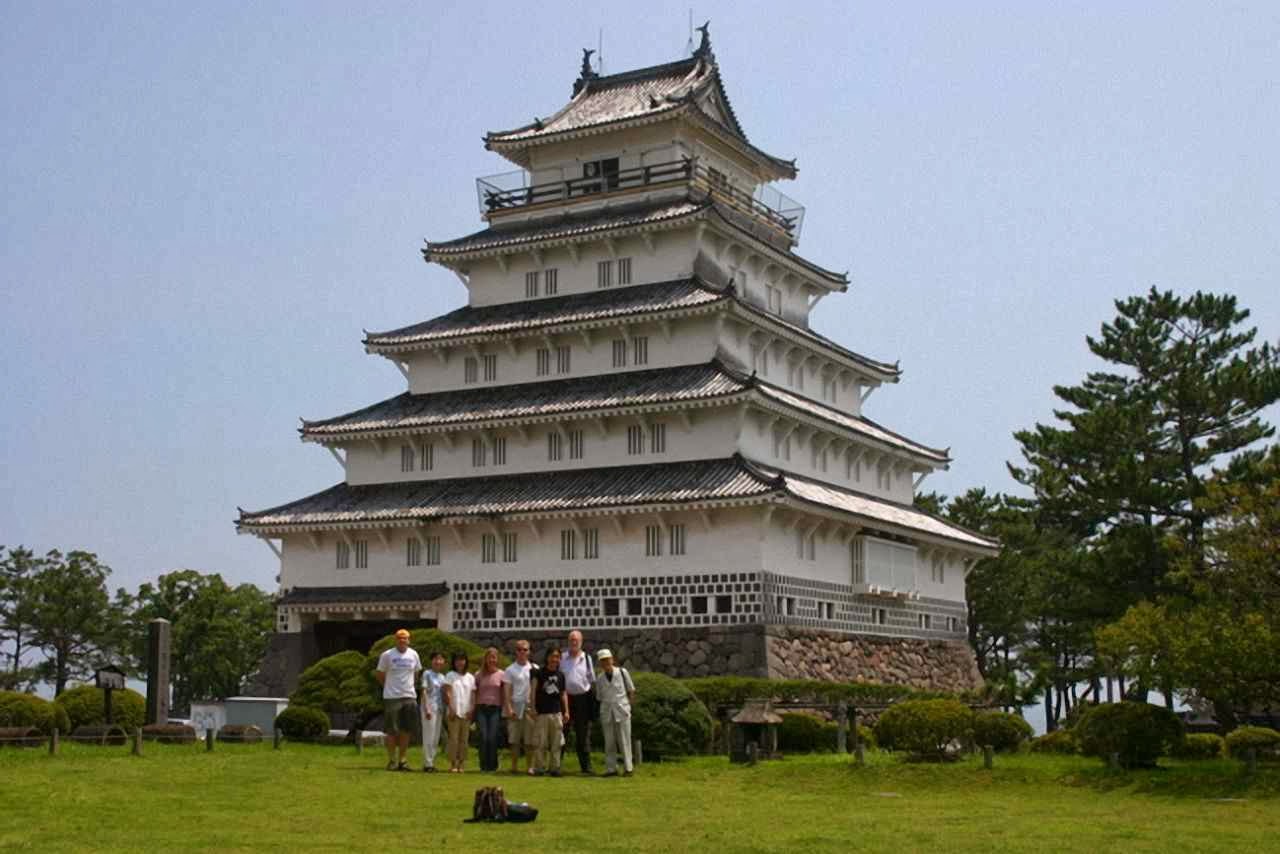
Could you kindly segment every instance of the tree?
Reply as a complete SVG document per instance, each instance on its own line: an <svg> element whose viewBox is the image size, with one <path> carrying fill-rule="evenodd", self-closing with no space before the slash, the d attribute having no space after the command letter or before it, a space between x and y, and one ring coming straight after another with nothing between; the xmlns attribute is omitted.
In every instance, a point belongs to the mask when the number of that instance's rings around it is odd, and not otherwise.
<svg viewBox="0 0 1280 854"><path fill-rule="evenodd" d="M8 644L12 646L6 654L7 666L0 668L0 690L18 690L30 687L36 678L34 668L26 666L25 656L29 652L32 616L31 581L41 563L30 550L20 547L10 549L0 546L0 645Z"/></svg>
<svg viewBox="0 0 1280 854"><path fill-rule="evenodd" d="M255 671L266 649L273 626L274 606L270 596L251 583L231 587L217 574L203 574L193 570L179 570L161 575L155 584L143 583L134 597L122 596L130 613L128 648L138 668L145 667L148 626L152 619L161 618L171 621L171 647L172 705L175 710L186 710L193 699L234 697Z"/></svg>
<svg viewBox="0 0 1280 854"><path fill-rule="evenodd" d="M112 659L118 647L123 614L109 599L106 584L111 568L99 563L95 554L83 551L73 551L65 555L56 550L50 550L41 561L39 570L30 579L31 644L45 653L46 658L36 668L42 679L52 683L56 694L62 693L70 680L87 678L97 666Z"/></svg>

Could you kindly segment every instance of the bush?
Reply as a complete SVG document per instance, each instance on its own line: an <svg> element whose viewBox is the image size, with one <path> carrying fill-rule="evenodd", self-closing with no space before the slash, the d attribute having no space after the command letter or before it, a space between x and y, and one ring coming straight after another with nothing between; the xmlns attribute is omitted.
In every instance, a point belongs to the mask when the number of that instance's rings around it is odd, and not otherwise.
<svg viewBox="0 0 1280 854"><path fill-rule="evenodd" d="M91 685L82 685L65 691L55 699L54 703L65 709L72 730L82 726L105 724L104 707L104 690ZM145 698L139 693L130 689L112 691L113 723L131 732L145 723Z"/></svg>
<svg viewBox="0 0 1280 854"><path fill-rule="evenodd" d="M877 750L877 740L872 729L860 724L857 727L857 738L862 744L865 750ZM853 751L854 743L851 738L849 744L849 749Z"/></svg>
<svg viewBox="0 0 1280 854"><path fill-rule="evenodd" d="M1225 737L1225 747L1229 756L1239 759L1244 759L1248 749L1253 748L1260 760L1280 754L1280 732L1270 728L1255 726L1244 726L1234 730Z"/></svg>
<svg viewBox="0 0 1280 854"><path fill-rule="evenodd" d="M637 694L633 708L632 737L641 740L645 757L654 756L663 758L701 753L708 742L712 729L712 718L704 704L678 680L661 674L638 672L632 674Z"/></svg>
<svg viewBox="0 0 1280 854"><path fill-rule="evenodd" d="M1126 701L1093 707L1081 718L1073 730L1083 754L1107 759L1113 753L1118 754L1124 767L1150 767L1155 765L1158 758L1179 745L1184 738L1182 722L1174 713L1165 708L1141 702Z"/></svg>
<svg viewBox="0 0 1280 854"><path fill-rule="evenodd" d="M287 738L293 740L317 740L327 735L330 728L330 717L321 709L298 705L290 705L276 716L274 726Z"/></svg>
<svg viewBox="0 0 1280 854"><path fill-rule="evenodd" d="M997 752L1016 752L1022 743L1032 737L1034 731L1030 724L1018 715L999 711L989 711L975 714L973 722L974 730L974 743L979 747L990 746Z"/></svg>
<svg viewBox="0 0 1280 854"><path fill-rule="evenodd" d="M1224 739L1220 736L1210 733L1197 733L1187 735L1181 744L1174 748L1171 755L1177 758L1193 760L1218 759L1224 755Z"/></svg>
<svg viewBox="0 0 1280 854"><path fill-rule="evenodd" d="M894 750L903 750L917 756L936 758L943 757L954 742L967 742L972 736L974 715L969 708L957 700L937 699L933 700L911 700L895 703L882 713L875 727L876 737L881 746Z"/></svg>
<svg viewBox="0 0 1280 854"><path fill-rule="evenodd" d="M61 706L34 695L20 692L0 691L0 726L9 727L27 726L37 728L43 735L49 735L55 727L64 735L68 735L72 729L66 710Z"/></svg>
<svg viewBox="0 0 1280 854"><path fill-rule="evenodd" d="M196 731L193 726L182 724L150 724L142 727L142 734L144 739L161 743L186 744L193 744L197 739Z"/></svg>
<svg viewBox="0 0 1280 854"><path fill-rule="evenodd" d="M859 705L879 705L906 698L925 698L947 696L939 694L925 694L904 686L867 683L843 683L818 680L789 680L728 676L687 678L680 681L699 698L708 709L714 711L721 707L740 708L748 699L767 698L777 701L836 703L843 700L855 707Z"/></svg>
<svg viewBox="0 0 1280 854"><path fill-rule="evenodd" d="M782 713L782 722L778 727L779 748L785 752L803 753L830 752L836 750L838 725L809 713Z"/></svg>
<svg viewBox="0 0 1280 854"><path fill-rule="evenodd" d="M1074 754L1078 752L1079 747L1076 739L1072 732L1063 728L1032 739L1029 744L1030 751L1034 753L1065 754Z"/></svg>
<svg viewBox="0 0 1280 854"><path fill-rule="evenodd" d="M434 629L419 629L412 632L410 647L417 651L425 669L430 667L430 654L435 651L442 651L446 654L447 667L451 666L454 653L465 653L469 658L470 671L476 672L482 664L485 648L461 637ZM370 674L374 672L380 654L396 645L394 635L387 635L371 647L367 656L367 662ZM504 668L511 663L509 657L500 652L499 659L500 667Z"/></svg>

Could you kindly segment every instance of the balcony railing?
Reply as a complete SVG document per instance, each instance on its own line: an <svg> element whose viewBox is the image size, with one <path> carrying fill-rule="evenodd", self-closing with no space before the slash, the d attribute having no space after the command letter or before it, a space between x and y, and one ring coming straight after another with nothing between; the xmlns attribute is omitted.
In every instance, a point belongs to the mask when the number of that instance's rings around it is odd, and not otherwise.
<svg viewBox="0 0 1280 854"><path fill-rule="evenodd" d="M600 195L646 188L659 188L683 183L709 195L785 237L791 245L798 242L805 209L772 186L764 185L753 194L749 194L731 184L723 173L700 164L695 157L630 168L600 175L529 185L527 171L514 171L475 179L481 215L488 219L536 205L566 203Z"/></svg>

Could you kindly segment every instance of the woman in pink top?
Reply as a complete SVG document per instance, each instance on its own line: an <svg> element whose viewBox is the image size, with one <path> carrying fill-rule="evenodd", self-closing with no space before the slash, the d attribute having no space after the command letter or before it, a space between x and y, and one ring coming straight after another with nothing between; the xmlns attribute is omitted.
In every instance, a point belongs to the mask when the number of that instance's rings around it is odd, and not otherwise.
<svg viewBox="0 0 1280 854"><path fill-rule="evenodd" d="M509 681L505 671L499 667L499 651L491 646L486 650L481 669L476 675L476 718L479 734L480 768L482 772L494 772L498 770L498 745L502 719L503 686Z"/></svg>

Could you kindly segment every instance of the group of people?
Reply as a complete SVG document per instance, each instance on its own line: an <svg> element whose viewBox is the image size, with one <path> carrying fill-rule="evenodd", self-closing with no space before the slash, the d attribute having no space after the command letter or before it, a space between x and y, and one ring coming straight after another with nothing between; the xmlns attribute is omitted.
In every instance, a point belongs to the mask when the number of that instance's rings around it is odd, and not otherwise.
<svg viewBox="0 0 1280 854"><path fill-rule="evenodd" d="M408 746L415 724L414 715L420 715L423 738L423 771L434 772L436 755L443 738L450 773L462 773L466 762L471 724L478 726L480 770L493 773L499 769L498 749L504 719L513 773L519 773L520 757L524 756L527 774L560 777L562 753L571 733L582 774L593 775L590 747L591 724L597 718L605 731L605 776L632 775L631 708L635 698L635 685L626 669L617 665L610 650L601 648L593 659L583 648L583 635L578 631L570 632L567 651L554 646L546 651L541 667L532 661L529 641L517 640L514 663L501 669L498 648L487 648L480 669L472 675L468 655L457 652L450 663L443 652L430 653L430 668L424 668L417 652L410 645L410 632L401 628L395 635L395 646L380 655L376 675L383 688L388 770L408 770Z"/></svg>

